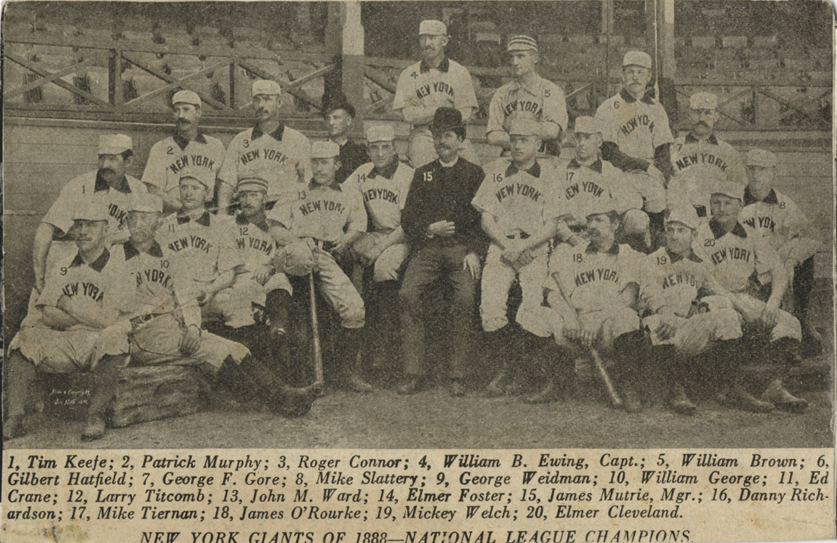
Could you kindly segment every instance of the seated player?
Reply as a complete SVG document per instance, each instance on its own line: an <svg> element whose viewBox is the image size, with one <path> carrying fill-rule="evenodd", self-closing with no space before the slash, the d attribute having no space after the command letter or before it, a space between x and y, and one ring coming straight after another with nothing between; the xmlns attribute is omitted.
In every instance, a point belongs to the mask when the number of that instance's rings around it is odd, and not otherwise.
<svg viewBox="0 0 837 543"><path fill-rule="evenodd" d="M550 263L547 300L552 309L553 335L563 355L551 363L546 389L529 400L534 403L553 401L559 397L561 384L559 380L571 381L573 377L571 361L595 348L603 357L616 359L624 393L623 404L628 412L640 411L642 406L636 393L638 381L636 357L641 341L639 316L633 308L637 297L642 255L626 245L617 245L615 237L620 225L616 202L612 199L601 199L596 207L588 208L586 229L590 240L574 247L568 244L560 244L551 256Z"/></svg>
<svg viewBox="0 0 837 543"><path fill-rule="evenodd" d="M4 425L4 440L20 437L26 434L23 423L25 409L29 400L29 388L38 371L49 373L70 373L90 370L98 363L103 366L124 365L126 356L116 352L107 352L96 347L102 330L119 319L129 308L127 304L130 300L124 289L125 270L118 258L113 258L106 246L108 215L105 198L92 195L87 199L77 201L72 216L77 253L57 262L54 272L48 275L43 288L34 305L36 311L27 315L20 330L9 344L7 397L8 401L7 419ZM88 412L88 422L81 439L97 439L101 432L98 422L106 406L91 402Z"/></svg>
<svg viewBox="0 0 837 543"><path fill-rule="evenodd" d="M742 336L739 318L730 301L720 296L708 296L698 299L705 291L705 287L712 279L708 264L695 255L692 246L700 220L693 208L689 206L675 209L670 212L666 225L665 246L645 258L646 266L640 282L641 297L650 314L643 318L642 324L648 331L647 359L656 362L665 380L664 385L669 388L669 404L674 411L685 415L694 414L696 407L686 393L684 382L690 370L699 368L693 365L695 356L712 349L710 359L722 360L735 341Z"/></svg>
<svg viewBox="0 0 837 543"><path fill-rule="evenodd" d="M596 118L586 117L576 117L574 135L576 156L558 173L558 191L562 198L563 211L561 217L569 227L577 230L585 224L588 208L596 206L599 199L606 198L613 198L617 206L617 211L621 216L621 229L618 236L636 250L646 250L650 243L648 215L642 211L643 203L642 193L635 187L633 179L637 175L622 172L600 156L600 149L602 145L602 130L601 121Z"/></svg>
<svg viewBox="0 0 837 543"><path fill-rule="evenodd" d="M387 125L376 125L367 130L367 143L371 162L362 165L351 174L344 185L344 189L359 191L363 198L369 221L370 231L364 233L353 243L352 248L356 259L365 268L372 271L372 281L364 286L370 332L369 339L376 356L372 366L380 369L385 363L383 359L392 349L391 345L398 330L398 291L400 287L399 274L409 253L409 246L401 224L401 215L415 171L406 164L401 162L396 151L394 129Z"/></svg>
<svg viewBox="0 0 837 543"><path fill-rule="evenodd" d="M749 186L745 188L743 206L740 219L743 224L752 228L766 239L779 255L792 289L792 313L801 322L803 331L803 348L812 353L820 352L822 339L807 317L808 302L814 279L814 256L821 242L820 236L813 224L792 200L775 188L776 170L776 156L768 151L752 149L746 157Z"/></svg>
<svg viewBox="0 0 837 543"><path fill-rule="evenodd" d="M334 178L339 165L339 147L334 142L315 142L312 146L312 164L313 178L299 200L275 206L266 217L275 223L271 228L271 234L283 250L278 257L285 260L284 272L295 275L307 275L312 270L321 294L341 319L340 336L334 343L340 347L344 384L356 392L369 392L373 388L361 376L359 352L361 335L365 322L365 312L363 300L349 278L340 267L336 258L351 260L350 247L366 229L367 218L360 192L342 187ZM299 254L310 265L299 265Z"/></svg>
<svg viewBox="0 0 837 543"><path fill-rule="evenodd" d="M537 121L523 118L511 121L509 129L511 158L500 158L486 167L486 175L471 204L481 213L482 228L491 241L482 274L480 311L483 329L490 338L489 350L498 362L499 371L487 388L488 395L504 394L503 381L514 360L527 360L547 344L551 343L547 312L543 305L543 286L546 279L549 254L549 240L555 236L559 210L556 200L554 169L539 162L536 157L541 141L542 128ZM517 277L522 290L522 301L515 317L520 329L509 326L507 315L508 290ZM522 367L511 367L516 378L522 374Z"/></svg>
<svg viewBox="0 0 837 543"><path fill-rule="evenodd" d="M796 318L779 308L788 283L785 269L779 256L764 238L748 226L743 226L738 220L744 196L744 187L738 183L719 182L712 191L710 202L711 220L699 227L694 246L696 254L711 265L714 279L713 292L728 298L744 320L744 338L746 349L738 349L725 354L731 373L727 383L728 391L722 393L720 399L752 411L765 412L775 407L791 411L803 411L807 406L806 400L792 396L783 386L783 377L791 366L800 362L801 325ZM742 357L754 347L759 345L767 349L771 359L778 366L775 375L759 401L744 390L741 372L735 367L743 362ZM762 286L771 283L769 296L766 301L758 298Z"/></svg>

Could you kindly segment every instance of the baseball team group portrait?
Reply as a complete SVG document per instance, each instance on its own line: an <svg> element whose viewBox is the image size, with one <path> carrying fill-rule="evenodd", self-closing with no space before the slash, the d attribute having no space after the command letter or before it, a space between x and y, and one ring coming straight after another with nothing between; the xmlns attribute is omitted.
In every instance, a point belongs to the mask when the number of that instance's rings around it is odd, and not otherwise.
<svg viewBox="0 0 837 543"><path fill-rule="evenodd" d="M350 2L8 2L3 7L3 209L4 278L3 441L7 448L314 448L831 447L834 385L833 7L824 1L617 0L526 2Z"/></svg>

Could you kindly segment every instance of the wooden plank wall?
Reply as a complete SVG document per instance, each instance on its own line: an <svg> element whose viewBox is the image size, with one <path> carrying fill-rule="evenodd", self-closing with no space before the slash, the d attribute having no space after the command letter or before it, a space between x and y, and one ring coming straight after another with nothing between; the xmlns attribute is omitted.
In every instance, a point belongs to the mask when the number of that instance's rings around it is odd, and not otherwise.
<svg viewBox="0 0 837 543"><path fill-rule="evenodd" d="M134 142L135 157L129 173L140 179L151 145L169 135L170 125L97 123L38 120L27 121L19 119L7 120L4 136L4 237L6 286L5 293L4 332L7 339L16 331L24 314L33 279L31 268L31 244L36 227L57 196L62 186L75 176L96 168L96 148L98 135L118 132L130 135ZM830 236L834 207L832 195L832 159L830 149L783 152L780 144L770 140L764 147L779 153L779 189L787 193L815 222L826 240L817 259L817 277L831 277L831 248L834 239ZM227 145L235 133L247 126L207 130ZM486 162L498 154L495 150L477 139L477 150ZM398 122L399 148L405 152L407 127ZM475 133L484 131L484 127L472 127ZM308 133L313 137L323 137L323 133ZM742 151L757 146L748 144ZM564 155L571 155L571 149L567 149Z"/></svg>

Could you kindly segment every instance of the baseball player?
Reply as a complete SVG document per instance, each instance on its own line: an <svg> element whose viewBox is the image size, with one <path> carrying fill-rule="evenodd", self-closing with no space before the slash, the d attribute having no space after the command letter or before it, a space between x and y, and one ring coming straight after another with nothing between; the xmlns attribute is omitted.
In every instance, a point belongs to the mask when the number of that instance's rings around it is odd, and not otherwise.
<svg viewBox="0 0 837 543"><path fill-rule="evenodd" d="M628 51L623 58L622 71L623 91L604 101L597 110L596 116L602 123L603 133L602 158L623 171L646 174L637 178L636 184L644 199L644 209L649 216L652 233L661 234L663 230L663 213L666 207L665 186L671 175L671 163L669 145L673 140L665 110L657 100L648 95L646 87L651 78L652 60L646 52Z"/></svg>
<svg viewBox="0 0 837 543"><path fill-rule="evenodd" d="M642 327L648 330L648 359L656 361L663 371L670 391L669 404L674 411L684 415L694 414L696 407L685 392L684 383L694 357L712 348L715 355L711 359L723 359L734 341L742 337L739 317L729 300L720 296L702 296L711 280L711 271L708 264L695 255L692 246L700 222L692 206L672 209L666 223L666 245L644 258L646 266L640 281L641 299L650 313L642 319Z"/></svg>
<svg viewBox="0 0 837 543"><path fill-rule="evenodd" d="M622 382L624 406L629 412L639 411L642 406L636 394L638 379L635 360L642 336L638 334L640 319L633 307L637 297L642 255L626 245L617 244L615 237L620 225L616 202L612 199L600 199L596 206L588 209L586 229L590 240L576 246L559 244L550 259L547 301L552 310L553 336L562 353L548 369L547 386L540 393L527 400L533 403L553 401L561 395L558 380L573 380L571 361L584 354L585 349L596 348L604 357L617 359Z"/></svg>
<svg viewBox="0 0 837 543"><path fill-rule="evenodd" d="M789 282L792 286L793 306L792 313L801 321L803 328L803 345L816 354L820 349L822 342L820 335L813 327L807 317L808 301L814 278L814 256L821 242L820 234L806 216L790 198L774 188L776 175L776 156L768 151L753 148L746 157L749 184L744 191L743 207L740 218L741 222L765 238L780 257Z"/></svg>
<svg viewBox="0 0 837 543"><path fill-rule="evenodd" d="M711 220L699 227L694 245L696 254L711 265L714 279L713 292L728 298L744 320L744 337L748 350L752 350L750 344L769 343L768 352L780 368L759 401L750 395L741 386L741 375L734 367L741 362L742 349L727 353L732 374L725 400L749 410L762 412L771 410L773 406L792 411L801 411L807 407L807 402L790 394L783 386L783 377L788 367L801 361L799 351L802 327L796 318L778 307L788 285L787 275L782 260L766 239L753 229L740 223L738 219L744 195L744 186L721 181L712 190L710 201ZM772 282L769 297L766 302L757 298L760 287Z"/></svg>
<svg viewBox="0 0 837 543"><path fill-rule="evenodd" d="M535 68L539 60L538 42L533 38L526 35L513 36L509 41L507 49L514 77L513 81L502 86L495 93L490 103L486 130L488 142L506 151L511 148L509 129L512 121L518 118L530 118L541 123L539 136L543 143L542 149L549 155L557 157L560 153L560 143L568 122L565 97L562 89L555 84L539 76Z"/></svg>
<svg viewBox="0 0 837 543"><path fill-rule="evenodd" d="M437 109L429 128L433 134L434 146L439 158L416 170L401 218L401 223L414 253L405 272L400 292L401 322L406 381L397 391L402 394L413 394L419 391L427 372L424 359L423 294L431 283L444 276L453 284L454 290L451 309L453 334L456 340L450 362L450 392L452 396L462 396L465 392L463 381L469 356L474 347L473 319L476 284L480 276L480 254L484 254L485 238L480 226L480 213L470 205L485 175L479 166L459 157L459 150L465 137L465 126L460 111L447 107Z"/></svg>
<svg viewBox="0 0 837 543"><path fill-rule="evenodd" d="M518 118L510 123L511 159L501 157L486 168L486 175L471 204L481 213L482 228L491 241L482 273L480 314L484 331L488 333L492 346L491 350L500 361L500 370L487 389L489 395L503 394L502 382L512 356L524 354L526 350L548 341L552 331L548 325L547 310L543 306L543 285L546 279L549 253L549 240L555 236L559 209L555 187L555 171L548 166L544 167L536 158L541 142L540 135L543 130L541 123L532 119ZM522 291L522 300L515 319L523 330L515 330L508 326L507 311L508 292L516 277L519 281Z"/></svg>
<svg viewBox="0 0 837 543"><path fill-rule="evenodd" d="M356 190L362 195L369 220L370 231L362 234L351 246L356 258L365 268L372 270L372 283L365 294L371 340L377 360L372 363L372 367L384 367L383 359L390 350L388 346L394 340L398 324L398 295L400 272L409 253L409 246L401 224L401 217L414 173L413 169L400 161L396 151L394 129L388 125L373 125L367 131L367 143L371 162L362 165L351 174L344 185L346 190Z"/></svg>
<svg viewBox="0 0 837 543"><path fill-rule="evenodd" d="M304 189L310 176L310 143L307 137L287 126L280 120L281 89L278 83L268 80L254 81L252 87L253 103L258 119L256 126L240 133L231 141L218 175L222 182L218 190L218 209L230 214L233 195L238 179L254 170L268 174L267 209L271 209L277 201L287 201L296 199L299 191Z"/></svg>
<svg viewBox="0 0 837 543"><path fill-rule="evenodd" d="M125 271L118 259L112 257L105 240L110 217L105 196L89 194L85 200L77 199L70 215L74 227L76 252L58 261L55 268L46 279L40 293L22 326L9 345L8 370L8 406L7 419L4 425L4 440L25 436L23 419L29 396L29 386L36 378L36 371L51 373L70 373L90 370L97 362L105 366L124 365L122 354L96 348L100 333L129 310L127 303L130 299L124 288ZM82 435L82 439L97 439L105 428L99 428L99 421L106 405L91 403L88 413L88 423Z"/></svg>
<svg viewBox="0 0 837 543"><path fill-rule="evenodd" d="M312 146L312 163L313 177L301 199L275 207L266 217L277 224L271 228L271 233L283 250L278 257L285 262L284 269L286 273L301 276L307 275L312 269L322 295L339 316L341 323L341 336L335 343L341 346L345 384L356 392L370 392L373 387L362 378L359 357L361 331L365 323L365 310L363 300L349 278L340 267L336 258L348 259L351 245L366 229L367 217L360 192L342 187L334 178L339 165L339 146L332 142L315 142ZM300 254L309 264L299 266Z"/></svg>
<svg viewBox="0 0 837 543"><path fill-rule="evenodd" d="M437 156L429 126L437 109L441 107L450 107L459 110L465 124L477 110L478 104L469 72L466 68L445 56L445 48L449 41L446 24L436 20L425 20L420 23L419 36L423 57L422 61L406 68L399 77L393 104L393 110L400 111L405 121L412 124L408 152L408 157L412 167L417 168L433 161ZM478 165L476 154L468 139L463 139L461 143L460 156Z"/></svg>
<svg viewBox="0 0 837 543"><path fill-rule="evenodd" d="M369 156L365 144L355 142L349 139L349 135L356 113L355 108L341 92L339 95L326 102L323 111L324 119L330 142L336 143L340 148L340 167L335 175L337 182L341 184L360 166L369 162Z"/></svg>
<svg viewBox="0 0 837 543"><path fill-rule="evenodd" d="M561 219L572 229L578 230L584 226L589 209L598 208L598 201L602 199L613 199L621 218L621 229L618 237L623 239L635 249L645 251L650 241L648 216L642 210L643 202L642 195L630 178L636 176L619 171L609 162L600 158L600 149L602 142L602 123L596 118L580 116L576 118L574 131L575 157L558 169L558 191L561 196Z"/></svg>
<svg viewBox="0 0 837 543"><path fill-rule="evenodd" d="M172 111L175 124L175 134L156 143L151 148L141 181L146 184L148 191L163 198L165 212L172 212L180 209L179 192L180 171L187 166L206 169L212 172L213 190L215 177L220 169L224 159L225 149L221 141L205 134L198 128L202 112L202 103L200 98L194 91L182 90L174 94L172 101Z"/></svg>
<svg viewBox="0 0 837 543"><path fill-rule="evenodd" d="M37 227L33 244L33 257L35 281L35 288L38 294L43 291L46 274L54 269L54 262L75 255L75 247L72 242L73 215L76 207L94 194L104 195L108 213L107 244L122 243L127 239L128 233L123 223L127 213L128 202L131 194L147 191L144 184L126 173L133 161L132 139L124 135L101 135L98 142L98 169L75 178L62 188L61 193ZM62 242L52 243L60 235Z"/></svg>
<svg viewBox="0 0 837 543"><path fill-rule="evenodd" d="M715 124L719 116L717 110L718 100L716 95L708 92L697 92L690 97L689 111L691 130L686 134L677 138L671 146L671 157L674 174L668 185L667 194L668 207L672 208L687 205L694 206L699 217L705 221L709 220L708 211L710 192L716 180L720 179L745 185L746 181L744 165L737 151L728 143L718 139L713 132Z"/></svg>

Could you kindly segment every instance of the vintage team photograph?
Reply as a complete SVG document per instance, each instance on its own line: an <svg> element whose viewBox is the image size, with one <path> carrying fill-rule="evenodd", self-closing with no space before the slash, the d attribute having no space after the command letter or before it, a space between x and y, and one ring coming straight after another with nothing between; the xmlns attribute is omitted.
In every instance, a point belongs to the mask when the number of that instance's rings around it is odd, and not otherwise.
<svg viewBox="0 0 837 543"><path fill-rule="evenodd" d="M833 84L834 11L830 2L733 0L353 1L340 2L112 2L10 1L3 4L3 446L7 449L236 449L833 448L834 311Z"/></svg>

